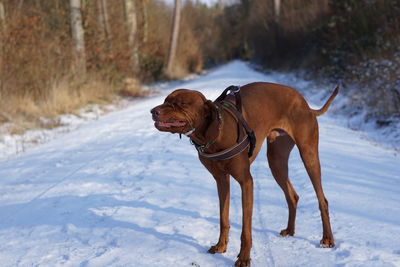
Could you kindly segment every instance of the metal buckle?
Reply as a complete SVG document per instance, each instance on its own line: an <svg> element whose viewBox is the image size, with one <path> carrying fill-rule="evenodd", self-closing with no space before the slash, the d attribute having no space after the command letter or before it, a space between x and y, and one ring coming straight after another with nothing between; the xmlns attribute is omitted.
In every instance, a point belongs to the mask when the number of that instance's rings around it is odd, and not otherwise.
<svg viewBox="0 0 400 267"><path fill-rule="evenodd" d="M240 86L237 86L237 89L235 90L230 89L229 92L230 90L229 94L232 95L233 95L239 92L241 88Z"/></svg>

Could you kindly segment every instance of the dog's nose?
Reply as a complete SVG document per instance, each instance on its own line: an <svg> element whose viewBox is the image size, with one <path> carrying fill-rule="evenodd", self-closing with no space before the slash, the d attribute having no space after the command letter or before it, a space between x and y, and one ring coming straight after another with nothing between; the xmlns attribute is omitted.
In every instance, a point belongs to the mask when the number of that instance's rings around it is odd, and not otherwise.
<svg viewBox="0 0 400 267"><path fill-rule="evenodd" d="M157 115L160 115L160 111L158 107L154 107L156 108L151 109L150 113L151 111L151 114L159 116Z"/></svg>

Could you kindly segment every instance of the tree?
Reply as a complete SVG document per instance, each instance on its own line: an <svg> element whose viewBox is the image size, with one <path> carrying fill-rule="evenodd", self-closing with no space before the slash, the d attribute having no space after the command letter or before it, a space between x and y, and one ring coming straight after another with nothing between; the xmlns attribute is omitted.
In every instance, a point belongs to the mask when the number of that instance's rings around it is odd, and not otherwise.
<svg viewBox="0 0 400 267"><path fill-rule="evenodd" d="M147 43L148 37L148 10L147 6L148 4L148 0L141 0L142 8L143 26L142 25L143 29L142 41L144 44Z"/></svg>
<svg viewBox="0 0 400 267"><path fill-rule="evenodd" d="M180 12L181 14L180 5L180 0L175 0L174 16L172 30L170 42L170 46L169 51L167 63L165 70L165 74L168 76L171 76L173 72L173 66L175 58L176 58L177 44L179 34L180 18Z"/></svg>
<svg viewBox="0 0 400 267"><path fill-rule="evenodd" d="M274 4L274 17L275 35L275 43L277 52L279 53L279 49L281 44L282 34L282 30L280 22L281 8L281 0L273 0Z"/></svg>
<svg viewBox="0 0 400 267"><path fill-rule="evenodd" d="M0 93L3 87L3 69L4 65L3 60L4 49L3 49L5 37L4 39L4 33L6 29L6 20L5 13L4 4L2 0L0 0Z"/></svg>
<svg viewBox="0 0 400 267"><path fill-rule="evenodd" d="M102 39L107 41L108 43L112 38L111 33L111 29L110 27L108 9L107 0L97 0L98 10L98 19L100 27L101 27Z"/></svg>
<svg viewBox="0 0 400 267"><path fill-rule="evenodd" d="M81 5L81 0L70 0L70 14L71 28L74 45L74 67L76 72L80 75L86 75L86 59L85 48L84 31L82 22Z"/></svg>
<svg viewBox="0 0 400 267"><path fill-rule="evenodd" d="M0 24L1 30L4 30L6 28L6 24L5 11L4 4L2 0L0 0Z"/></svg>
<svg viewBox="0 0 400 267"><path fill-rule="evenodd" d="M274 2L274 19L275 23L279 25L280 24L280 20L281 4L281 0L273 0Z"/></svg>
<svg viewBox="0 0 400 267"><path fill-rule="evenodd" d="M137 40L137 15L136 11L135 0L124 0L125 7L125 11L126 23L128 35L128 43L130 51L130 64L131 72L137 75L139 68L138 43Z"/></svg>

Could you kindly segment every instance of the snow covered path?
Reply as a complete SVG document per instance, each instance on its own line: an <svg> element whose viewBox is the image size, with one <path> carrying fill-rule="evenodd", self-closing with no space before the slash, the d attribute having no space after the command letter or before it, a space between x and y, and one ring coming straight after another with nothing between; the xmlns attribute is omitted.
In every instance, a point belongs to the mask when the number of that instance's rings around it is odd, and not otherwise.
<svg viewBox="0 0 400 267"><path fill-rule="evenodd" d="M232 181L230 242L226 253L221 255L206 254L207 249L217 241L219 230L218 203L215 182L198 160L196 152L187 139L154 130L149 110L163 101L165 95L175 88L168 88L162 95L141 101L124 110L109 114L70 133L17 157L0 162L0 266L232 266L240 247L241 207L239 186ZM360 134L343 127L333 118L326 115L320 118L320 151L324 188L330 204L331 221L337 246L332 249L322 249L318 247L322 232L319 211L315 195L297 151L293 151L290 160L290 178L300 197L295 237L282 238L277 235L287 221L287 209L283 194L274 181L267 166L264 149L251 167L255 183L255 202L253 224L252 266L400 266L400 156L392 151L375 146L361 138ZM207 75L184 83L178 87L200 90L210 99L216 98L223 89L232 84L240 85L255 81L265 81L296 84L298 89L306 89L307 83L289 76L275 74L265 75L252 70L243 62L236 61L212 71Z"/></svg>

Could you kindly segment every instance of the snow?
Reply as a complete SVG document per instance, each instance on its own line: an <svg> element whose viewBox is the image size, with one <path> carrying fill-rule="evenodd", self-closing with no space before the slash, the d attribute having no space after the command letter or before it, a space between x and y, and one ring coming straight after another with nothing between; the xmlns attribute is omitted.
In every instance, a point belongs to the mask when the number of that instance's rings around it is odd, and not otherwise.
<svg viewBox="0 0 400 267"><path fill-rule="evenodd" d="M0 161L0 266L232 266L240 249L241 215L240 187L233 181L231 185L230 242L226 254L210 255L206 250L217 241L219 232L219 214L215 182L198 160L196 152L187 139L158 131L154 128L149 110L161 103L167 94L177 87L200 90L210 99L216 98L223 89L232 84L241 85L254 81L265 81L295 84L298 89L305 90L310 84L289 74L275 73L262 74L251 69L244 62L236 61L210 71L207 75L178 84L162 85L161 95L139 101L125 109L107 114L94 121L86 122L76 129L19 155ZM337 247L330 249L318 248L322 230L316 197L297 150L292 152L289 166L291 180L300 197L297 215L296 236L285 238L278 237L287 222L287 209L283 194L273 179L267 166L264 147L251 167L255 185L254 201L252 266L400 266L400 157L394 150L372 143L361 133L347 128L335 114L329 112L320 118L320 152L324 189L330 205L331 221ZM313 106L318 107L324 103L320 96L307 97L308 101L317 99Z"/></svg>
<svg viewBox="0 0 400 267"><path fill-rule="evenodd" d="M29 150L39 144L45 143L66 133L76 129L88 121L93 120L97 120L100 116L112 111L116 110L121 106L127 105L126 101L122 101L117 105L112 104L107 105L102 108L96 104L91 104L77 111L76 114L67 114L61 115L53 121L45 118L41 118L43 124L58 124L59 127L48 129L32 129L27 131L22 134L10 134L10 129L14 126L11 122L0 126L0 159L9 158Z"/></svg>

